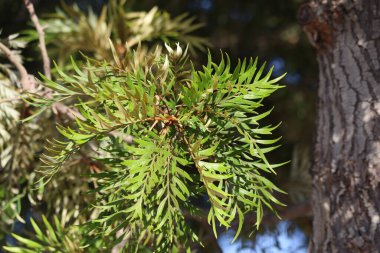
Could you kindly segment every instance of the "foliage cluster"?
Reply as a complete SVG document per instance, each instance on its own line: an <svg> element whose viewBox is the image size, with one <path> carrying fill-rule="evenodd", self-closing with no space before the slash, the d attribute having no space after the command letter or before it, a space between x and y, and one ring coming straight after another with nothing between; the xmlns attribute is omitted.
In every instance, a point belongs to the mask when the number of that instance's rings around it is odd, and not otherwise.
<svg viewBox="0 0 380 253"><path fill-rule="evenodd" d="M66 13L75 19L52 18L47 20L47 35L52 43L70 38L67 51L83 50L91 54L83 59L72 58L70 64L56 65L53 81L43 76L41 82L50 93L34 92L28 94L28 104L11 101L3 104L9 107L1 117L12 118L8 114L14 110L13 122L21 128L34 124L52 126L56 121L59 135L52 130L37 135L27 144L39 146L41 139L50 138L41 157L42 165L35 161L29 163L27 173L15 178L15 186L27 182L34 183L37 167L39 172L39 197L36 201L30 187L24 187L32 203L42 201L46 203L49 216L55 213L54 228L43 216L43 223L47 231L45 235L35 221L31 220L35 233L30 239L14 235L22 246L4 248L11 252L108 252L119 244L125 250L165 252L191 251L192 243L203 243L190 220L195 217L206 217L216 236L222 227L236 229L236 239L243 225L245 214L253 211L256 215L256 228L261 224L264 206L274 211L273 204L281 204L274 196L274 192L283 192L265 177L281 164L270 164L265 157L267 153L278 147L277 140L269 137L277 126L259 124L271 111L261 112L262 101L282 86L277 84L282 77L271 79L272 69L266 74L265 65L259 66L257 59L239 61L233 68L227 55L216 65L209 55L207 64L200 69L196 69L189 59L188 49L177 44L173 48L165 43L166 49L151 41L158 39L168 43L168 38L188 42L195 48L203 46L203 40L187 35L199 25L190 26L194 20L181 17L171 20L169 16L154 9L145 13L121 12L111 0L109 12L103 11L99 18L90 13L86 16L77 10L66 7ZM66 104L79 112L74 121L52 117L50 107L58 102ZM1 166L5 174L10 175L21 167ZM76 32L87 29L86 37L96 44L86 43ZM13 126L5 125L0 139L6 139ZM22 149L18 146L12 148L10 159L17 160L17 153ZM22 106L28 113L20 117L16 106ZM199 207L200 198L207 198L207 208ZM2 203L16 203L8 196ZM29 153L33 158L36 152L24 151L19 156ZM68 28L61 34L54 32L64 27ZM13 215L19 216L19 210L14 209ZM24 96L20 90L16 96ZM120 31L131 31L126 35ZM20 200L22 195L16 194Z"/></svg>
<svg viewBox="0 0 380 253"><path fill-rule="evenodd" d="M206 39L196 36L190 34L204 25L200 23L195 22L195 18L185 14L172 18L169 13L162 11L155 7L148 11L132 11L128 6L126 0L114 0L109 2L108 6L105 6L99 16L93 13L91 9L86 13L80 10L76 5L70 6L63 4L63 9L46 17L41 22L45 29L47 44L50 49L50 54L54 59L58 59L58 63L63 66L67 65L70 56L77 55L79 51L97 59L101 59L109 61L113 59L110 49L109 39L111 38L114 44L116 51L119 55L123 55L127 50L135 47L140 44L144 50L141 49L139 57L143 57L145 52L162 46L164 41L167 43L175 41L189 44L189 50L195 54L195 50L204 50L205 45L209 45ZM34 41L38 40L38 35L33 28L24 32L25 38L29 41Z"/></svg>

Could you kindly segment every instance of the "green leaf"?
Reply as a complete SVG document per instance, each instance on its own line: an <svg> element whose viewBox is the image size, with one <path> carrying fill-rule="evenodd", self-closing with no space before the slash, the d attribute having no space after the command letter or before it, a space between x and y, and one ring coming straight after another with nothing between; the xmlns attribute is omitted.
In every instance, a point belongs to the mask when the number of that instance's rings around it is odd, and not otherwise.
<svg viewBox="0 0 380 253"><path fill-rule="evenodd" d="M48 221L44 215L43 214L42 219L47 229L49 237L55 242L58 242L58 240L56 236L55 232L53 228Z"/></svg>
<svg viewBox="0 0 380 253"><path fill-rule="evenodd" d="M3 246L3 249L9 252L18 253L22 253L29 252L24 250L24 249L17 247L13 247ZM33 253L35 252L32 251L28 251Z"/></svg>
<svg viewBox="0 0 380 253"><path fill-rule="evenodd" d="M209 148L202 150L201 150L197 153L201 156L205 156L207 157L213 155L215 150L216 150L219 144L220 143L216 143L215 145Z"/></svg>
<svg viewBox="0 0 380 253"><path fill-rule="evenodd" d="M45 239L46 241L46 237L45 237L40 229L33 219L31 217L30 221L33 228L37 236L38 239L39 237L39 239L44 241Z"/></svg>
<svg viewBox="0 0 380 253"><path fill-rule="evenodd" d="M17 235L17 234L12 233L12 236L17 240L23 244L31 248L41 248L44 247L40 244L31 240L27 239Z"/></svg>
<svg viewBox="0 0 380 253"><path fill-rule="evenodd" d="M238 237L240 234L241 230L243 226L244 220L244 215L240 208L238 206L237 210L238 214L238 227L236 231L236 233L231 243L235 242Z"/></svg>

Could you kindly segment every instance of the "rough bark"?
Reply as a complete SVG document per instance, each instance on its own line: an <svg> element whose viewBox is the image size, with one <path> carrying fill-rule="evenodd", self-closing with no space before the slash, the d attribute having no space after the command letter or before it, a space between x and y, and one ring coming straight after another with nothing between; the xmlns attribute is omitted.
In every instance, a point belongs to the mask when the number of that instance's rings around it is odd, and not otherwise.
<svg viewBox="0 0 380 253"><path fill-rule="evenodd" d="M317 131L314 155L314 164L311 170L313 181L312 199L313 207L313 235L310 246L310 252L363 252L367 253L380 252L380 0L315 0L301 7L298 16L299 20L312 43L316 47L319 72Z"/></svg>

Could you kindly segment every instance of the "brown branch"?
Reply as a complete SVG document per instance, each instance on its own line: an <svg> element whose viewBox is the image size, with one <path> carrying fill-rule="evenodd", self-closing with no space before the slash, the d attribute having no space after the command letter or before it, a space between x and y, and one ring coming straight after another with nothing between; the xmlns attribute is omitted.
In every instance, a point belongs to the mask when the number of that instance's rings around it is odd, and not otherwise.
<svg viewBox="0 0 380 253"><path fill-rule="evenodd" d="M129 233L123 238L121 242L120 242L112 248L111 253L117 253L121 251L128 242L132 234L131 232L127 232ZM116 238L120 238L120 236L124 236L124 229L120 229L120 230L116 232Z"/></svg>
<svg viewBox="0 0 380 253"><path fill-rule="evenodd" d="M6 98L0 99L0 104L5 103L9 103L15 101L21 100L23 98L19 97L9 97L11 98Z"/></svg>
<svg viewBox="0 0 380 253"><path fill-rule="evenodd" d="M213 230L208 222L205 214L201 214L201 216L193 215L186 211L183 211L183 214L186 219L190 219L198 223L205 230L207 234L205 242L209 242L211 246L216 247L213 249L217 252L223 252L213 234ZM302 203L292 206L286 207L279 212L280 217L284 220L291 220L302 217L306 217L311 215L311 208L310 203ZM266 225L270 226L274 225L279 222L279 220L276 215L272 214L268 214L264 216L264 217L261 223ZM256 217L253 215L246 217L244 224L251 224L256 221ZM238 226L238 222L234 222L231 224L231 228L236 230ZM216 228L218 232L222 232L220 228Z"/></svg>
<svg viewBox="0 0 380 253"><path fill-rule="evenodd" d="M39 42L39 47L41 52L43 63L44 73L47 78L51 79L50 59L47 52L45 38L45 34L36 14L33 4L30 0L24 0L25 7L26 7L30 15L30 17L35 27L38 34ZM37 84L33 76L28 74L28 73L24 66L17 59L13 52L3 44L0 41L0 50L4 52L9 61L16 67L20 74L22 87L25 91L29 92L33 92L36 90ZM71 120L78 118L83 120L84 118L79 112L64 104L59 102L57 102L52 105L52 109L54 114L61 114L67 116ZM47 98L51 98L53 90L47 89L43 96Z"/></svg>
<svg viewBox="0 0 380 253"><path fill-rule="evenodd" d="M2 43L0 41L0 50L4 52L5 55L8 59L17 69L20 75L20 81L23 89L28 92L34 92L37 86L36 82L33 76L28 74L26 69L11 50ZM50 60L47 53L45 41L44 32L39 22L32 3L30 0L24 0L25 5L30 15L32 21L38 33L39 39L39 45L43 61L44 69L44 73L48 79L51 79ZM62 103L57 102L52 105L52 109L55 114L59 113L66 116L72 120L76 117L82 119L84 118L80 113ZM48 98L52 96L52 92L50 89L42 96L48 97Z"/></svg>
<svg viewBox="0 0 380 253"><path fill-rule="evenodd" d="M310 203L303 203L295 205L286 207L282 210L279 213L279 217L280 216L282 220L292 220L303 217L311 216L311 208ZM269 226L277 223L279 220L277 216L273 214L269 214L265 216L264 215L262 222L264 224Z"/></svg>
<svg viewBox="0 0 380 253"><path fill-rule="evenodd" d="M23 89L29 91L34 91L36 87L36 83L33 76L29 75L27 71L20 61L19 62L15 54L6 46L2 43L0 41L0 50L4 52L5 55L11 63L15 66L18 71L20 75L20 81Z"/></svg>
<svg viewBox="0 0 380 253"><path fill-rule="evenodd" d="M293 220L297 218L306 217L311 216L311 208L310 203L302 203L291 206L288 206L279 211L278 213L282 220ZM211 227L208 222L206 216L206 212L200 216L193 215L186 211L183 211L183 214L186 219L190 219L195 221L203 227L214 237ZM279 222L279 220L277 216L271 213L269 213L263 217L261 224L263 225L272 226ZM252 224L256 222L256 218L255 215L247 215L245 219L244 224ZM238 222L236 221L231 223L231 228L236 230L238 226ZM221 228L217 228L217 232L221 232Z"/></svg>
<svg viewBox="0 0 380 253"><path fill-rule="evenodd" d="M17 58L13 52L6 46L0 42L0 50L3 51L8 60L15 66L18 71L20 75L20 82L24 91L31 92L35 92L36 90L37 84L33 76L28 73L26 69ZM55 114L59 113L65 115L72 120L76 117L83 119L83 116L78 112L62 103L57 102L52 105L52 109ZM45 94L46 97L51 96L51 91Z"/></svg>
<svg viewBox="0 0 380 253"><path fill-rule="evenodd" d="M84 120L84 118L79 112L72 108L62 103L58 102L57 102L52 105L52 109L55 115L56 114L61 114L66 116L71 120L75 120L75 118L80 118L78 119Z"/></svg>
<svg viewBox="0 0 380 253"><path fill-rule="evenodd" d="M41 52L43 63L44 72L45 76L49 79L51 79L50 60L47 52L45 40L45 34L43 29L39 21L34 9L33 3L29 0L24 0L24 3L30 15L30 17L37 31L39 40L39 47Z"/></svg>
<svg viewBox="0 0 380 253"><path fill-rule="evenodd" d="M281 218L281 220L293 220L297 218L310 216L311 214L311 208L310 203L303 203L295 205L291 206L288 206L279 211L278 214ZM268 214L264 216L261 222L261 224L269 226L271 226L275 224L280 221L278 217L274 214L272 213L268 213ZM246 218L245 223L246 224L252 224L256 222L256 218L255 215L251 215ZM237 228L238 224L237 222L233 222L231 225L232 228Z"/></svg>

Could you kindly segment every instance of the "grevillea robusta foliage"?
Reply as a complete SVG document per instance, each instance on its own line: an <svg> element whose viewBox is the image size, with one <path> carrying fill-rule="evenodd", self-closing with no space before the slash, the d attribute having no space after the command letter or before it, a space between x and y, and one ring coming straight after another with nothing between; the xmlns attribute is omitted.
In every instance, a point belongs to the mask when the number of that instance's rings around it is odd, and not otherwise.
<svg viewBox="0 0 380 253"><path fill-rule="evenodd" d="M81 224L82 248L91 252L92 242L115 238L97 247L111 248L121 241L127 250L150 249L156 252L174 252L186 250L190 252L191 242L202 242L193 230L188 217L205 216L216 237L222 226L228 230L234 223L237 238L243 225L245 213L252 212L256 214L256 227L258 228L263 216L263 206L275 211L272 204L283 205L272 195L282 191L266 178L279 164L271 164L266 158L266 154L276 148L279 138L270 138L277 125L262 125L260 120L269 115L271 110L261 113L262 100L281 87L278 82L282 77L271 79L272 69L266 71L265 64L259 67L257 59L241 60L232 68L228 55L224 55L219 63L214 63L209 55L207 64L200 69L195 69L189 59L186 48L166 46L166 53L159 49L146 55L143 60L135 61L139 49L127 51L122 58L110 43L113 54L112 63L88 58L86 63L81 65L72 60L73 74L66 73L57 67L58 79L54 81L42 77L44 85L55 92L49 99L31 95L30 102L43 110L55 102L71 101L79 113L75 122L67 126L56 126L63 138L49 141L41 159L44 165L40 169L44 176L40 180L49 185L49 179L60 176L60 168L85 147L92 149L91 158L98 169L82 176L93 178L95 183L90 187L95 197L93 203L89 203L88 211L94 210L95 217L90 218L85 224ZM42 251L43 244L36 242L25 247ZM207 199L207 207L199 207L199 198Z"/></svg>

